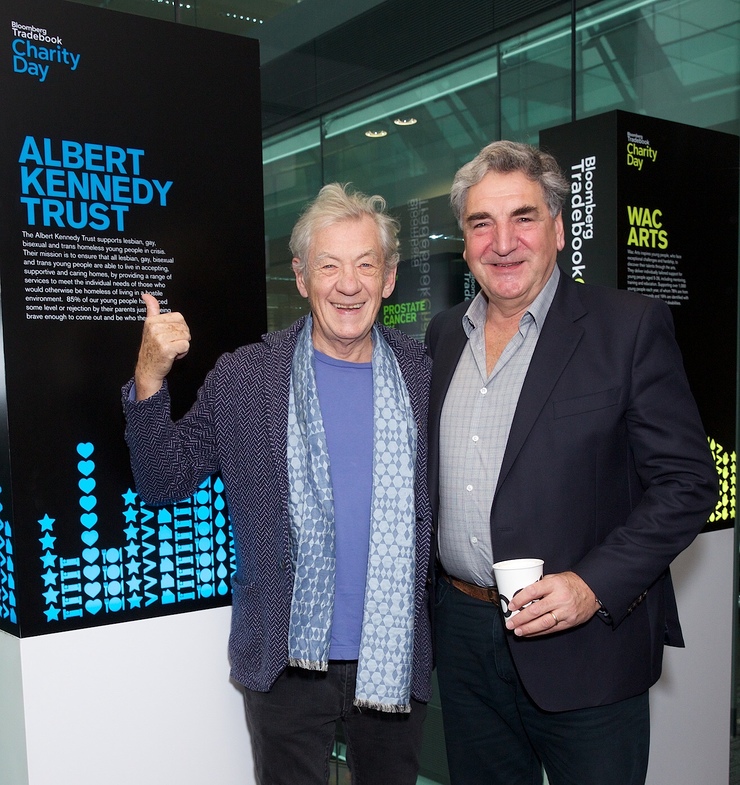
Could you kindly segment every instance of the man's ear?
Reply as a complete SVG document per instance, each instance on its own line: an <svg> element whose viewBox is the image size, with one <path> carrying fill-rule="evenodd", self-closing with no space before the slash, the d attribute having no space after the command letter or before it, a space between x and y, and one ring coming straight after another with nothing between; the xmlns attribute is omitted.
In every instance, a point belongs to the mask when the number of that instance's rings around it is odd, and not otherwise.
<svg viewBox="0 0 740 785"><path fill-rule="evenodd" d="M562 212L558 214L555 220L556 228L556 239L557 247L558 251L562 251L565 246L565 235L562 214Z"/></svg>
<svg viewBox="0 0 740 785"><path fill-rule="evenodd" d="M382 293L382 297L385 298L389 297L395 289L397 278L397 269L394 268L390 271L386 272Z"/></svg>
<svg viewBox="0 0 740 785"><path fill-rule="evenodd" d="M296 256L292 260L292 266L296 281L297 288L302 297L308 298L308 293L306 285L304 273L300 270L302 266L300 260Z"/></svg>

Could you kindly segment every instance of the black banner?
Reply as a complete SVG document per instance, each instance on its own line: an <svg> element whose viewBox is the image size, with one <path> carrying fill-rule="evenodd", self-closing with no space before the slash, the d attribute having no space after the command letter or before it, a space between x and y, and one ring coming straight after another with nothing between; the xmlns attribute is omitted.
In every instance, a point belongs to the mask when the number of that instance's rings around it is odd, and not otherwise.
<svg viewBox="0 0 740 785"><path fill-rule="evenodd" d="M119 388L133 374L144 312L140 292L157 295L163 310L181 310L192 329L192 351L170 374L176 416L183 414L218 355L258 337L266 325L258 45L252 40L65 2L1 0L0 81L4 107L0 124L0 299L4 380L0 417L0 628L25 636L228 604L233 551L222 485L218 477L210 478L193 498L167 508L147 509L133 489L124 437Z"/></svg>
<svg viewBox="0 0 740 785"><path fill-rule="evenodd" d="M385 326L396 328L423 342L427 328L434 315L463 301L472 299L479 289L463 258L464 245L461 232L454 221L447 196L428 198L414 198L393 212L400 221L400 250L401 260L398 267L396 286L391 296L383 301L378 318ZM450 235L434 234L431 227L452 227Z"/></svg>
<svg viewBox="0 0 740 785"><path fill-rule="evenodd" d="M698 404L716 462L721 488L720 500L706 528L711 529L734 527L736 500L736 402L738 247L738 179L739 149L737 136L621 111L615 111L540 132L540 145L556 157L571 182L572 193L563 213L567 243L558 260L563 271L577 280L622 288L665 300L670 306L689 381Z"/></svg>

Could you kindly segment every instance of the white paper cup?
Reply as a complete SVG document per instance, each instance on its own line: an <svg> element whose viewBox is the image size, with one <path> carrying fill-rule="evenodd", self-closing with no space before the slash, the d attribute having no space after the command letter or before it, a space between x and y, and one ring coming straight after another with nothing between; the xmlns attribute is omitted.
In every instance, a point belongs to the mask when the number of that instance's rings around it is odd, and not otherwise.
<svg viewBox="0 0 740 785"><path fill-rule="evenodd" d="M493 564L493 568L500 599L501 608L506 619L520 611L509 611L509 603L520 590L527 586L540 580L543 575L543 560L535 558L524 558L501 561Z"/></svg>

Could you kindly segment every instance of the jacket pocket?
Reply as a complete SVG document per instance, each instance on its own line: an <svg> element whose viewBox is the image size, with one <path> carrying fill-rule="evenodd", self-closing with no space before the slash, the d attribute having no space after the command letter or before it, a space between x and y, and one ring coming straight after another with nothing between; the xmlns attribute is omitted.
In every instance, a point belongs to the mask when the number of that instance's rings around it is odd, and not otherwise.
<svg viewBox="0 0 740 785"><path fill-rule="evenodd" d="M552 401L553 414L556 419L558 418L576 415L610 407L615 405L619 402L621 391L621 386L616 387L572 398L558 400Z"/></svg>

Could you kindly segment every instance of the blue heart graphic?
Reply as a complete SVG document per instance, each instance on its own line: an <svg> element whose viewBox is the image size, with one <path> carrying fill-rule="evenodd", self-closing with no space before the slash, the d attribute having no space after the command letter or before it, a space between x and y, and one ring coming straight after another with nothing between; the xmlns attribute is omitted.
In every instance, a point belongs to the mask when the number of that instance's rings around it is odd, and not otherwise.
<svg viewBox="0 0 740 785"><path fill-rule="evenodd" d="M99 535L97 531L91 530L82 532L81 537L82 541L88 546L92 546L97 542Z"/></svg>
<svg viewBox="0 0 740 785"><path fill-rule="evenodd" d="M79 443L76 448L79 455L84 458L88 458L92 454L94 450L94 446L89 442L87 443Z"/></svg>
<svg viewBox="0 0 740 785"><path fill-rule="evenodd" d="M89 529L93 527L97 523L98 519L97 514L93 513L83 513L80 517L80 521L85 528Z"/></svg>
<svg viewBox="0 0 740 785"><path fill-rule="evenodd" d="M89 476L93 471L95 467L94 462L90 460L80 461L78 464L78 469L81 474L85 476Z"/></svg>
<svg viewBox="0 0 740 785"><path fill-rule="evenodd" d="M93 614L97 613L102 609L103 605L102 600L90 600L85 603L85 607L87 611Z"/></svg>
<svg viewBox="0 0 740 785"><path fill-rule="evenodd" d="M83 478L78 482L78 486L83 493L89 494L94 489L96 485L96 481L92 478Z"/></svg>
<svg viewBox="0 0 740 785"><path fill-rule="evenodd" d="M96 506L97 500L95 496L90 495L80 497L79 503L82 508L89 512Z"/></svg>
<svg viewBox="0 0 740 785"><path fill-rule="evenodd" d="M85 593L92 598L96 597L100 592L102 588L101 584L98 582L91 583L85 584L84 589Z"/></svg>
<svg viewBox="0 0 740 785"><path fill-rule="evenodd" d="M82 557L86 562L91 563L97 561L100 554L99 550L96 548L89 548L82 551Z"/></svg>
<svg viewBox="0 0 740 785"><path fill-rule="evenodd" d="M83 569L83 573L86 578L91 581L98 577L102 569L97 565L88 565Z"/></svg>

